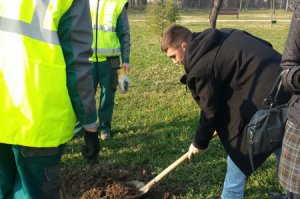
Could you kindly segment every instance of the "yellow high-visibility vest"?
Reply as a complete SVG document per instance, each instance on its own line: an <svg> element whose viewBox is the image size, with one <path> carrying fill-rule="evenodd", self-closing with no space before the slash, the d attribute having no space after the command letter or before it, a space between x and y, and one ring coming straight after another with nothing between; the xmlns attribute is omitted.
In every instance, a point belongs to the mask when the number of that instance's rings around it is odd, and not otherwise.
<svg viewBox="0 0 300 199"><path fill-rule="evenodd" d="M96 56L96 51L97 53L98 61L102 61L106 59L106 57L117 56L121 55L120 42L116 32L117 24L117 20L122 11L122 10L127 2L127 0L90 0L91 17L92 21L93 31L93 42L92 47L93 51L93 55L90 60L94 62L97 61Z"/></svg>
<svg viewBox="0 0 300 199"><path fill-rule="evenodd" d="M57 28L61 17L69 9L72 4L73 0L54 0L48 1L16 0L12 1L4 0L0 0L0 143L37 147L54 147L66 142L71 139L76 118L72 106L68 92L66 80L66 65L58 37L57 32Z"/></svg>

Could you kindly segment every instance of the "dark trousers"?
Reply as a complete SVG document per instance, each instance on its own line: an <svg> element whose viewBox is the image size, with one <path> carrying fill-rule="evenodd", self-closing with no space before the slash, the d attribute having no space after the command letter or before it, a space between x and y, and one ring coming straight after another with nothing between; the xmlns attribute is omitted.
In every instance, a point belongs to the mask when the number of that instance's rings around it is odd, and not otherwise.
<svg viewBox="0 0 300 199"><path fill-rule="evenodd" d="M5 144L0 143L0 199L56 199L60 198L59 192L60 176L60 162L63 151L64 145L58 147L44 148L36 148Z"/></svg>
<svg viewBox="0 0 300 199"><path fill-rule="evenodd" d="M98 62L94 62L94 78L95 92L99 83L100 87L100 97L98 113L99 122L99 126L98 130L101 131L111 131L111 124L114 106L115 94L117 87L118 83L117 70L119 68L112 66L111 60L106 60L108 61Z"/></svg>

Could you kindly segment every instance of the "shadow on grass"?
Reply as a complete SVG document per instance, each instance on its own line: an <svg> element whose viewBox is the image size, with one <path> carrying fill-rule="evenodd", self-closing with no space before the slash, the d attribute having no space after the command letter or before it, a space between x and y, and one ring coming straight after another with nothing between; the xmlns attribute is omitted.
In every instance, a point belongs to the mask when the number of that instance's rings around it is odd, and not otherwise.
<svg viewBox="0 0 300 199"><path fill-rule="evenodd" d="M133 175L136 172L143 173L149 173L141 180L145 182L149 181L171 164L187 151L194 135L198 118L194 118L178 116L173 116L174 119L168 122L160 122L145 126L137 124L126 129L115 129L115 134L112 140L101 141L101 148L100 157L97 163L99 166L113 169L126 170ZM213 198L213 196L221 194L223 181L226 171L226 154L219 139L215 138L211 142L208 149L203 151L200 155L195 157L191 163L185 162L163 179L155 189L164 187L167 189L172 185L173 190L181 190L175 194L181 195L185 198L197 198L201 197L208 198ZM256 180L260 180L269 190L280 191L275 175L274 167L274 161L271 157L254 176L249 178L245 192L245 198L259 198L264 195L263 190L258 184ZM80 153L81 146L83 145L83 139L69 141L63 161L63 167L84 168L88 165L83 159Z"/></svg>

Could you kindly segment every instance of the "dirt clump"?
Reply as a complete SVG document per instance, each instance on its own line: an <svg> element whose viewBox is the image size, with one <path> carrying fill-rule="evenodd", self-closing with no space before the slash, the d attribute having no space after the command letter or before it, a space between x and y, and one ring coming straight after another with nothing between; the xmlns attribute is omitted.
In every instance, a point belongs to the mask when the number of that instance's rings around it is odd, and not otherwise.
<svg viewBox="0 0 300 199"><path fill-rule="evenodd" d="M147 182L151 180L155 175L151 173L149 169L145 168L138 170L134 169L130 170L126 169L122 169L115 166L113 166L110 168L104 168L100 166L89 166L89 165L83 169L63 169L61 173L62 179L62 199L129 199L139 194L138 189L128 186L125 182L133 180L138 180L143 182ZM170 185L162 183L156 186L158 187L153 187L149 192L141 197L143 199L180 199L179 195L184 193L187 191L183 188Z"/></svg>
<svg viewBox="0 0 300 199"><path fill-rule="evenodd" d="M132 188L120 183L114 183L116 182L113 183L108 185L101 189L100 187L93 188L90 190L85 191L81 197L79 198L84 199L98 198L113 199L128 199L133 197L131 196L134 196L138 194L135 189Z"/></svg>

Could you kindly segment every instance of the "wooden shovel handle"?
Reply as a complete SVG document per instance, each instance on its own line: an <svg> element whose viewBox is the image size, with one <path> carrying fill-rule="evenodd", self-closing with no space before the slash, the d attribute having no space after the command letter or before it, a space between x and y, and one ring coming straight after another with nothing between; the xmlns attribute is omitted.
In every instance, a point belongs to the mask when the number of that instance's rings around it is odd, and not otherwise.
<svg viewBox="0 0 300 199"><path fill-rule="evenodd" d="M148 192L149 189L157 183L164 177L168 174L179 165L188 158L188 156L189 152L187 152L183 155L173 163L164 170L148 183L143 187L139 189L140 192L144 194L144 193ZM212 139L216 137L217 135L217 133L216 130L212 136Z"/></svg>
<svg viewBox="0 0 300 199"><path fill-rule="evenodd" d="M164 177L168 174L179 165L188 158L189 151L188 153L187 151L185 154L178 159L164 170L148 183L142 188L141 189L142 192L146 192L154 185L158 182Z"/></svg>

